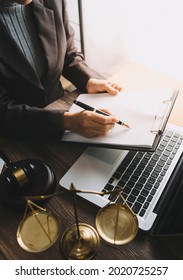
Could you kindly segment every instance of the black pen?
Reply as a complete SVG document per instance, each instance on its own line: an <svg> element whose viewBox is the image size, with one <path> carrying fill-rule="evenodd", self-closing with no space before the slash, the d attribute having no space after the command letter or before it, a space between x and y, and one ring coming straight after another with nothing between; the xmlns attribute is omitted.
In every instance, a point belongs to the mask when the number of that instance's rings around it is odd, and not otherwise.
<svg viewBox="0 0 183 280"><path fill-rule="evenodd" d="M96 109L82 102L75 100L74 99L74 103L78 106L86 110L93 111L100 114L107 116L109 116L111 115L107 113L98 109ZM116 123L123 126L124 126L128 128L130 128L128 124L125 123L120 120Z"/></svg>

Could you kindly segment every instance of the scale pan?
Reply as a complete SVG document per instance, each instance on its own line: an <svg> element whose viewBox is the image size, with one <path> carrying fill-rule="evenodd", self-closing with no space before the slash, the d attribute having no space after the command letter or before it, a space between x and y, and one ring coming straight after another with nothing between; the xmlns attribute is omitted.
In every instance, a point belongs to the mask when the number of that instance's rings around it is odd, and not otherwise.
<svg viewBox="0 0 183 280"><path fill-rule="evenodd" d="M45 211L37 210L33 212L31 212L21 221L17 230L17 240L20 246L25 250L29 252L35 252L33 253L41 252L51 247L58 237L60 232L60 224L58 218L54 215L48 211Z"/></svg>
<svg viewBox="0 0 183 280"><path fill-rule="evenodd" d="M136 216L127 206L119 204L120 203L116 203L114 204L109 204L101 209L98 213L96 217L96 228L98 232L102 239L103 239L109 243L117 245L120 245L125 244L133 240L136 235L138 231L138 221Z"/></svg>

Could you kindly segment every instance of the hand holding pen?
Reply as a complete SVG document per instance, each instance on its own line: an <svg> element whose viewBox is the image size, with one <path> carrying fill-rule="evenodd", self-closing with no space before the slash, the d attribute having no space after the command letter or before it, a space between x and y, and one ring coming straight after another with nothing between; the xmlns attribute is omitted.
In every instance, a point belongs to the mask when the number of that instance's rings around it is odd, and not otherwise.
<svg viewBox="0 0 183 280"><path fill-rule="evenodd" d="M93 111L102 115L108 116L112 116L110 114L101 110L97 109L94 108L84 103L77 100L74 100L74 103L80 107L84 109L89 111ZM128 124L125 123L120 120L119 119L116 123L120 125L124 126L128 128L130 128Z"/></svg>

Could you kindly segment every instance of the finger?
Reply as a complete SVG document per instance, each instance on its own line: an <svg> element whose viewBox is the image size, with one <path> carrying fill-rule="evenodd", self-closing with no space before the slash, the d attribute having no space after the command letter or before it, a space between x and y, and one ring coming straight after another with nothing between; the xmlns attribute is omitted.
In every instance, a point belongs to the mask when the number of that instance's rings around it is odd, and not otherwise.
<svg viewBox="0 0 183 280"><path fill-rule="evenodd" d="M121 86L117 84L112 82L108 82L113 88L119 91L122 91L122 87Z"/></svg>
<svg viewBox="0 0 183 280"><path fill-rule="evenodd" d="M110 83L106 83L104 89L111 95L116 95L119 91L119 90L114 88Z"/></svg>
<svg viewBox="0 0 183 280"><path fill-rule="evenodd" d="M80 124L81 125L79 129L79 134L83 135L83 136L91 138L92 137L99 136L103 136L107 134L109 130L110 130L114 127L116 120L116 118L110 116L108 117L104 116L94 112L88 111L84 111L83 110L82 115L85 116L82 120Z"/></svg>
<svg viewBox="0 0 183 280"><path fill-rule="evenodd" d="M109 115L113 115L109 110L105 108L98 109L100 110L100 111L105 113Z"/></svg>
<svg viewBox="0 0 183 280"><path fill-rule="evenodd" d="M114 124L106 124L102 125L104 124L95 123L95 125L94 126L89 128L85 133L87 134L87 138L88 137L103 136L107 134L110 130L114 128Z"/></svg>
<svg viewBox="0 0 183 280"><path fill-rule="evenodd" d="M91 117L92 121L93 121L100 124L113 124L117 122L119 120L114 116L109 114L109 116L106 116L98 113L92 112Z"/></svg>
<svg viewBox="0 0 183 280"><path fill-rule="evenodd" d="M112 122L116 122L115 123L119 121L119 119L111 112L107 109L106 108L102 108L101 110L100 108L100 111L106 113L107 115L112 117Z"/></svg>
<svg viewBox="0 0 183 280"><path fill-rule="evenodd" d="M104 128L104 126L102 130L101 127L99 127L95 126L95 128L87 129L88 130L84 132L83 135L84 136L88 138L96 137L105 136L114 126L115 125L111 125L109 126Z"/></svg>

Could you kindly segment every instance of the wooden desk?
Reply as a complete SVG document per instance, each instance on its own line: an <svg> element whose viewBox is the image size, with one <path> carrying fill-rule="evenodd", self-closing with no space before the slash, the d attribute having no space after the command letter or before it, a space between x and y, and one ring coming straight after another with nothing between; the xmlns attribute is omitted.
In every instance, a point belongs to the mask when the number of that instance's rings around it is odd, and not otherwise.
<svg viewBox="0 0 183 280"><path fill-rule="evenodd" d="M100 259L107 260L111 259L115 260L120 259L136 259L140 260L147 259L183 259L183 236L177 237L152 237L147 233L140 230L134 240L128 244L121 246L115 246L108 244L101 240L101 244L95 259ZM58 181L67 171L84 150L86 146L82 144L55 143L24 142L0 138L0 146L9 157L14 161L30 158L40 159L47 163L55 171ZM0 205L0 259L37 260L51 260L55 259L59 260L63 258L59 245L60 239L49 249L41 253L29 253L20 248L16 240L16 234L17 228L23 216L23 213L8 210ZM61 235L71 225L75 223L74 214L71 197L68 195L58 197L54 197L47 203L46 207L54 212L59 218L61 222ZM140 80L143 86L148 86L147 80L149 79L149 70L141 69L144 67L135 65L135 68L130 66L125 66L126 69L122 67L120 71L110 79L120 82L123 86L125 90L128 89L136 88L135 80L137 80L137 87L140 88ZM78 198L78 211L79 221L88 223L95 227L95 218L98 211L98 208ZM181 112L174 110L174 115L170 116L173 122L178 112L178 117L177 121L182 125L183 116ZM67 107L73 97L66 96L63 101L54 104L55 108L59 103ZM177 83L176 89L181 87L181 92L183 88L182 83ZM168 84L164 83L165 87L169 84L169 80L165 80ZM178 101L183 103L183 98ZM139 68L143 74L141 77ZM179 110L179 103L177 107ZM162 82L162 79L158 79Z"/></svg>

